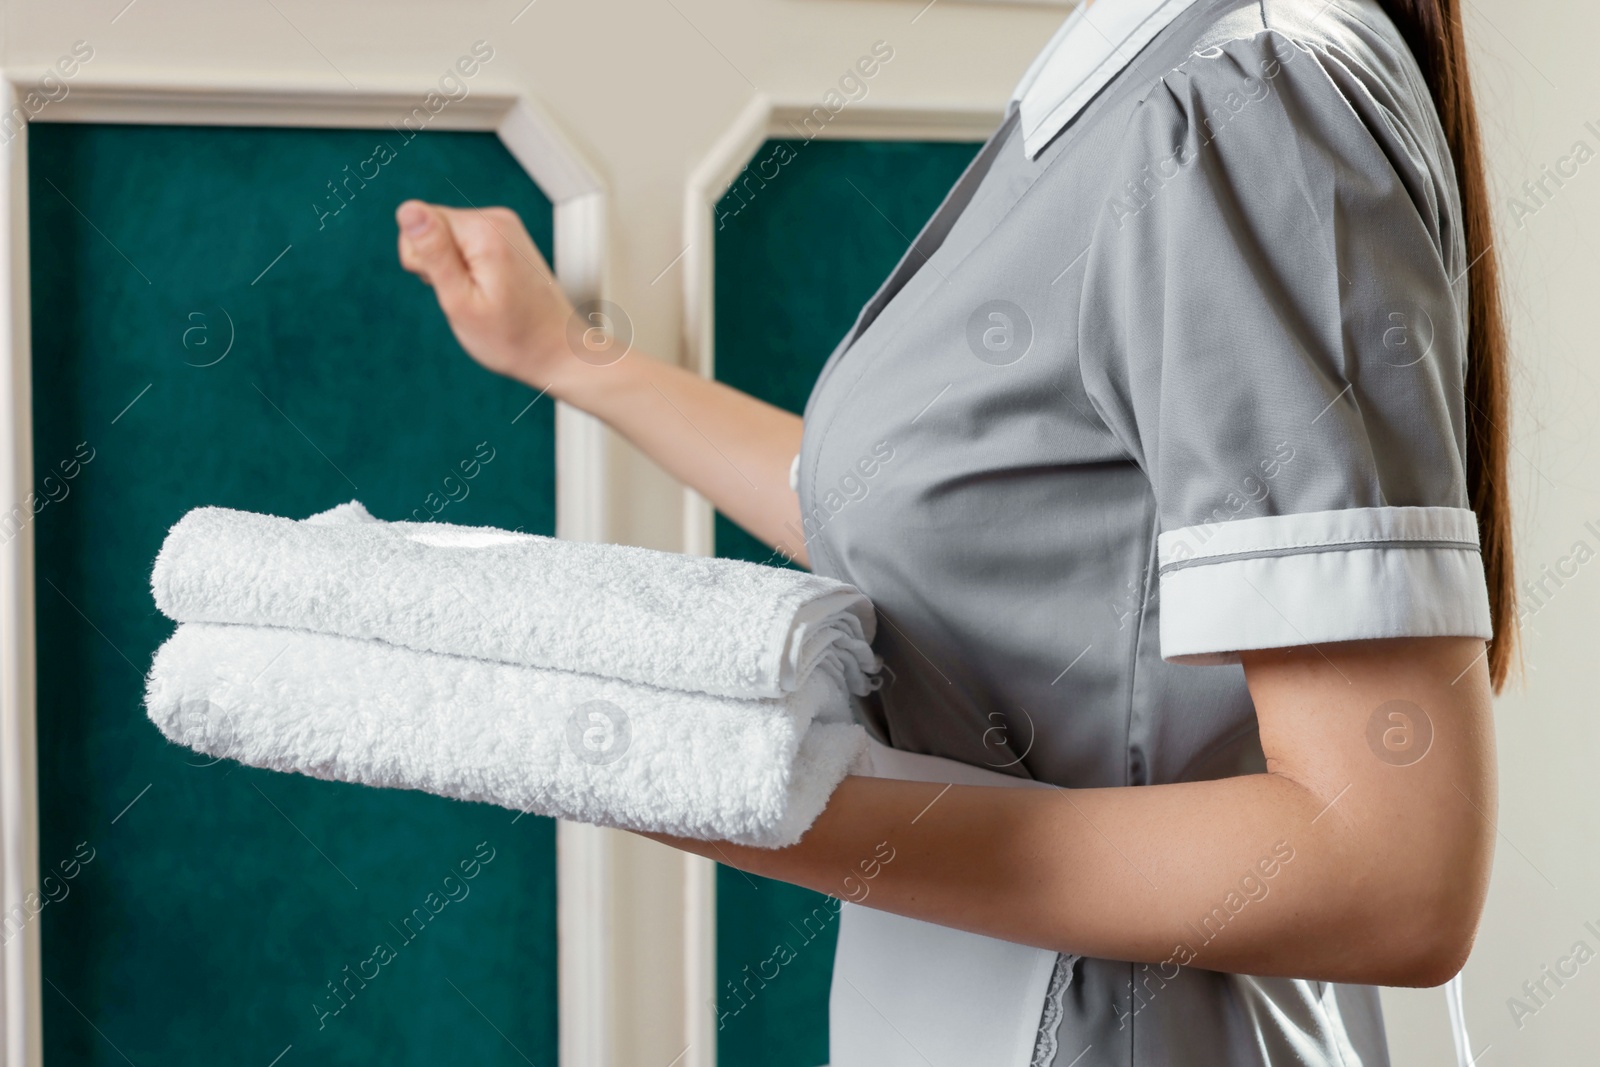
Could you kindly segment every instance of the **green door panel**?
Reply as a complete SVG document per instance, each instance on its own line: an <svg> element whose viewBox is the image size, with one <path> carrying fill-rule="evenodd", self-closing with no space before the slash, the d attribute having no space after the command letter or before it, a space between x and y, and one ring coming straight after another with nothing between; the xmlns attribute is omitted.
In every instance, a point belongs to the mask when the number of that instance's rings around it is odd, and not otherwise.
<svg viewBox="0 0 1600 1067"><path fill-rule="evenodd" d="M430 293L396 264L393 207L406 196L517 208L546 255L551 251L552 206L491 134L376 131L34 124L29 131L35 494L25 510L37 544L38 742L43 905L23 913L42 930L45 1061L54 1065L330 1064L554 1064L557 1045L554 823L417 793L364 788L208 761L163 739L141 710L142 673L174 625L155 611L147 582L166 529L193 506L211 504L300 517L358 497L381 519L421 518L554 532L554 435L551 402L478 368L456 345Z"/></svg>

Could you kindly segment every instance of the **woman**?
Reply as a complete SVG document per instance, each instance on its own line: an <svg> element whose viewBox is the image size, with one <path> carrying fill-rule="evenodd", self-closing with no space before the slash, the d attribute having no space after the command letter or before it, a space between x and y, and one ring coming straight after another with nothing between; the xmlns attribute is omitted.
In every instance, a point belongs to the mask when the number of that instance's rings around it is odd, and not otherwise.
<svg viewBox="0 0 1600 1067"><path fill-rule="evenodd" d="M478 361L602 418L741 525L816 571L857 584L876 602L888 684L861 713L892 777L848 777L802 842L781 852L670 842L756 873L842 896L870 870L872 908L843 922L834 992L833 1063L1387 1064L1376 985L1442 984L1467 959L1486 892L1496 815L1490 697L1508 675L1515 619L1505 478L1505 350L1478 139L1455 0L1098 0L1074 13L1022 81L1005 119L827 363L802 419L638 353L599 367L568 344L569 307L513 216L404 203L399 210L401 262L430 282L461 343ZM963 1021L954 979L979 999L997 990L1003 1021ZM836 487L876 455L870 495L846 504ZM901 988L926 989L921 1016L879 1010ZM1060 789L936 784L976 780ZM950 951L921 951L947 931Z"/></svg>

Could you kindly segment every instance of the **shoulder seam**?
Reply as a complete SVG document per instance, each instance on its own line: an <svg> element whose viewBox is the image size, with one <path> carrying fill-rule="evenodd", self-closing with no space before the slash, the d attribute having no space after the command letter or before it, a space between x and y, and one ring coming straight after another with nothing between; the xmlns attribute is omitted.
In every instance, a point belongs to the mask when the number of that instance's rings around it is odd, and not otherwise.
<svg viewBox="0 0 1600 1067"><path fill-rule="evenodd" d="M1373 23L1355 6L1343 3L1338 0L1325 0L1324 5L1315 18L1319 18L1330 8L1337 8L1343 15L1360 24L1377 36L1386 36L1383 28ZM1258 7L1262 24L1265 29L1274 30L1291 39L1315 45L1324 45L1328 42L1303 36L1298 36L1273 24L1267 13L1268 0L1258 0Z"/></svg>

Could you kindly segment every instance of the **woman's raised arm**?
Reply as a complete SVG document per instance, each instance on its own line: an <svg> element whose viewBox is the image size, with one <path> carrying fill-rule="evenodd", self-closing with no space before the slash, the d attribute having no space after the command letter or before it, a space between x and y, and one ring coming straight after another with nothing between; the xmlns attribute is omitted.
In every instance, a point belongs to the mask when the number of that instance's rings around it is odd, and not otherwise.
<svg viewBox="0 0 1600 1067"><path fill-rule="evenodd" d="M515 213L506 208L452 209L411 200L397 210L400 263L432 286L459 342L481 364L594 415L618 431L673 476L695 489L746 530L804 565L797 496L788 486L789 464L800 447L801 418L755 398L634 350L620 356L606 322L576 313Z"/></svg>

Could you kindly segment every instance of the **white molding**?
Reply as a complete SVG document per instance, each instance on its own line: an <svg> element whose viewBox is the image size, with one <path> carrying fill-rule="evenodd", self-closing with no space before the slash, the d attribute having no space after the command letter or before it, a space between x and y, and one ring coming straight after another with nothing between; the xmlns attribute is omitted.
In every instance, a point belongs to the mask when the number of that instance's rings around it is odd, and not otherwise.
<svg viewBox="0 0 1600 1067"><path fill-rule="evenodd" d="M286 83L240 84L222 78L169 83L83 78L74 79L67 96L46 106L33 121L360 128L386 126L410 113L430 90L426 84L392 85L357 91ZM493 130L553 204L557 278L576 302L605 292L608 196L595 168L537 105L517 95L483 89L450 104L428 121L427 129ZM561 822L557 835L559 1022L562 1067L611 1067L619 1021L615 1013L616 955L611 940L612 869L606 832ZM0 551L0 893L0 907L18 901L39 878L34 730L36 719L33 539L31 523ZM0 223L10 255L0 262L0 321L9 373L0 380L0 405L9 431L0 435L0 500L5 508L25 499L32 480L26 129L13 140L0 176L0 196L7 206ZM558 404L556 419L557 534L571 539L598 540L606 535L604 436L595 420ZM38 1067L42 1056L38 925L32 922L0 952L0 1007L4 1029L0 1067ZM8 112L44 71L0 71L0 115Z"/></svg>
<svg viewBox="0 0 1600 1067"><path fill-rule="evenodd" d="M39 888L35 727L36 685L34 597L35 581L32 515L17 536L0 548L0 894L0 908L8 909ZM0 405L8 431L0 434L0 509L25 504L32 485L32 409L31 386L26 129L17 132L0 166L0 229L7 253L0 261L0 337L10 355L6 374L0 377ZM42 1058L40 939L38 922L32 920L0 950L0 1007L3 1011L3 1042L0 1046L4 1067L39 1064ZM0 75L0 115L18 104L15 87Z"/></svg>
<svg viewBox="0 0 1600 1067"><path fill-rule="evenodd" d="M1005 117L1001 107L909 106L886 106L864 103L846 105L817 130L813 139L841 140L984 141ZM782 101L772 107L766 133L768 137L803 137L802 120L821 109L817 102ZM748 160L744 159L729 177L730 181Z"/></svg>
<svg viewBox="0 0 1600 1067"><path fill-rule="evenodd" d="M612 889L614 879L610 831L600 827L562 821L557 824L559 1059L560 1067L616 1067L617 1028L614 966L616 958L611 932L615 928Z"/></svg>
<svg viewBox="0 0 1600 1067"><path fill-rule="evenodd" d="M686 366L707 379L715 376L714 327L715 205L769 138L805 139L807 129L800 124L821 107L813 101L779 101L758 93L737 115L689 175L684 198L684 256L683 331ZM714 1004L717 996L715 864L690 856L685 871L685 1029L690 1045L681 1067L716 1067ZM862 103L848 105L822 123L809 127L815 139L984 141L1004 117L1001 108L883 107ZM714 508L699 493L684 487L682 543L688 553L714 555Z"/></svg>
<svg viewBox="0 0 1600 1067"><path fill-rule="evenodd" d="M538 172L541 188L554 203L576 203L585 197L602 195L604 191L593 170L584 161L583 153L548 116L526 99L497 96L491 100L510 100L509 106L503 107L493 128L507 148L531 174ZM569 279L562 278L565 288ZM604 253L604 247L594 250ZM470 96L463 104L471 102Z"/></svg>
<svg viewBox="0 0 1600 1067"><path fill-rule="evenodd" d="M276 126L280 127L379 128L400 120L420 104L430 87L395 85L356 91L340 83L326 88L291 82L170 82L141 79L105 79L87 70L69 82L66 96L45 106L32 121L144 124ZM426 125L432 129L491 130L520 102L516 94L479 88L432 115ZM7 69L7 82L24 91L35 80L30 71ZM549 169L561 171L564 160Z"/></svg>
<svg viewBox="0 0 1600 1067"><path fill-rule="evenodd" d="M714 378L714 206L768 136L773 124L774 107L766 95L758 94L747 104L690 174L685 189L684 239L686 247L683 263L684 292L683 331L685 366L706 378ZM683 490L683 543L685 552L708 556L714 554L714 509L706 499L687 486ZM693 1062L683 1067L702 1067Z"/></svg>
<svg viewBox="0 0 1600 1067"><path fill-rule="evenodd" d="M715 1067L718 1025L716 970L716 862L698 856L684 854L684 954L683 967L686 1051L680 1067Z"/></svg>

